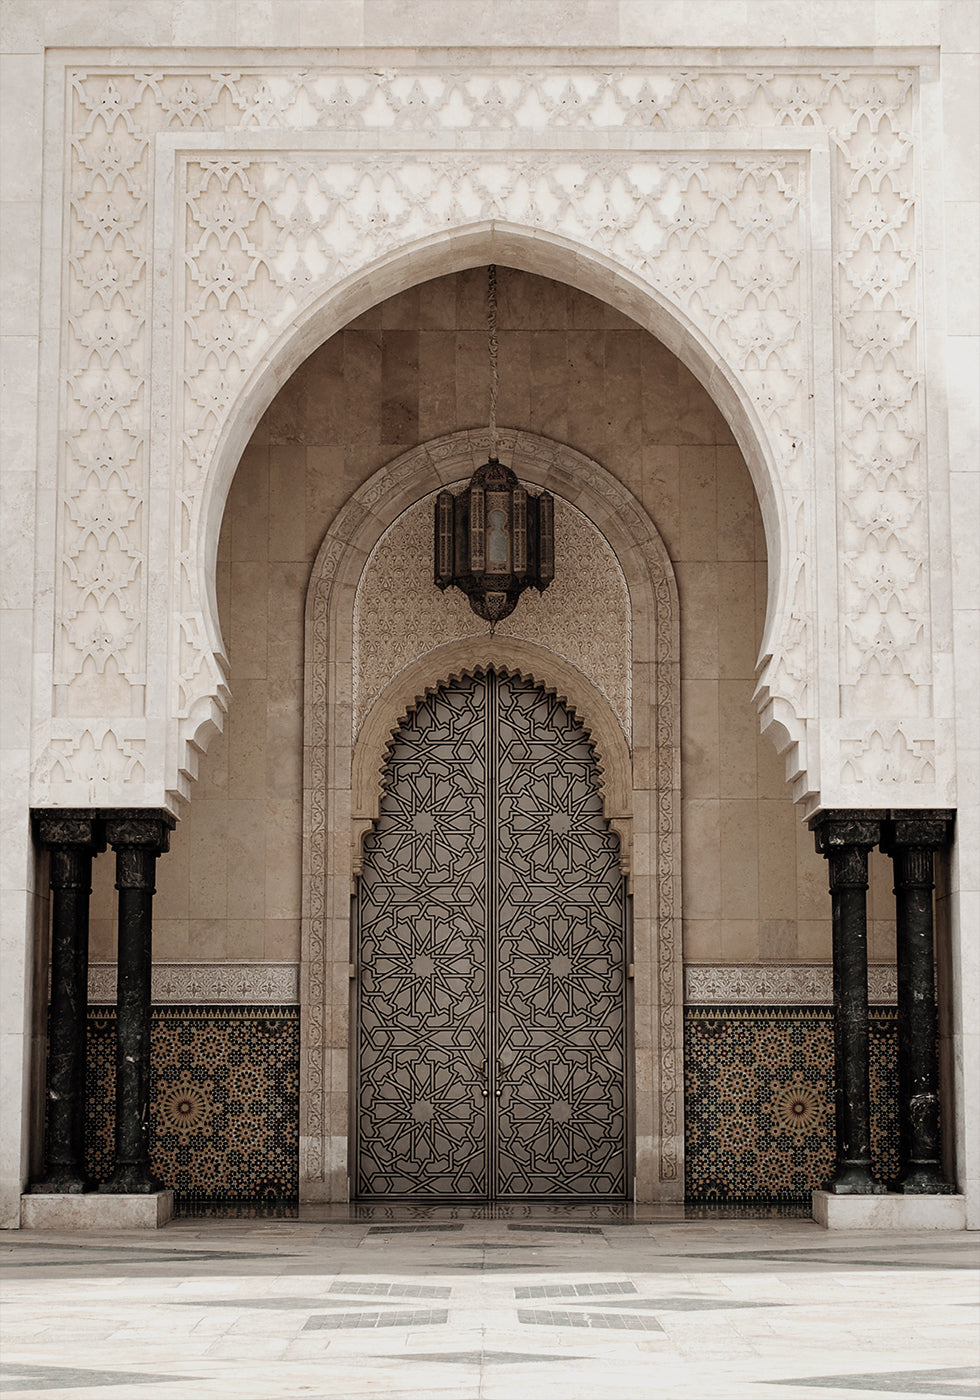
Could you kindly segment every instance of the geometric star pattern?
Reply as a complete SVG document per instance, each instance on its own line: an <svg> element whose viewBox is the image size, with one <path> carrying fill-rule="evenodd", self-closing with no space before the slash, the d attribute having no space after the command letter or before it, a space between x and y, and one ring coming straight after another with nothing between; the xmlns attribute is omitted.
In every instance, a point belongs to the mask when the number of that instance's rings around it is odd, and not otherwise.
<svg viewBox="0 0 980 1400"><path fill-rule="evenodd" d="M626 1191L626 982L625 901L617 838L604 818L595 759L587 732L563 704L534 685L492 669L449 685L423 700L400 727L391 747L378 823L367 839L358 894L358 1101L356 1193L361 1197L504 1199L562 1196L623 1199Z"/></svg>

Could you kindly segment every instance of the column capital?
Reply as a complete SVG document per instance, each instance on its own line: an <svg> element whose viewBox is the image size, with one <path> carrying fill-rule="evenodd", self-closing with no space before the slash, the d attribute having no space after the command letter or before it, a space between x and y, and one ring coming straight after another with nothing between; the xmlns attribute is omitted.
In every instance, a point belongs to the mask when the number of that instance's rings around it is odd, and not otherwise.
<svg viewBox="0 0 980 1400"><path fill-rule="evenodd" d="M103 813L107 841L117 852L120 848L135 847L147 848L157 854L163 854L169 850L169 834L176 824L176 818L170 813L161 809L110 809Z"/></svg>
<svg viewBox="0 0 980 1400"><path fill-rule="evenodd" d="M105 850L106 844L104 825L101 812L91 809L32 809L31 816L35 840L41 846L49 849L66 846L86 848L93 855Z"/></svg>
<svg viewBox="0 0 980 1400"><path fill-rule="evenodd" d="M919 810L889 810L882 829L882 850L895 857L902 848L915 847L937 850L947 846L951 840L954 821L954 812L950 810L923 809Z"/></svg>
<svg viewBox="0 0 980 1400"><path fill-rule="evenodd" d="M858 846L870 849L877 845L880 838L882 824L888 812L880 810L853 810L829 809L814 815L808 822L809 827L814 833L817 852L826 855L836 848Z"/></svg>

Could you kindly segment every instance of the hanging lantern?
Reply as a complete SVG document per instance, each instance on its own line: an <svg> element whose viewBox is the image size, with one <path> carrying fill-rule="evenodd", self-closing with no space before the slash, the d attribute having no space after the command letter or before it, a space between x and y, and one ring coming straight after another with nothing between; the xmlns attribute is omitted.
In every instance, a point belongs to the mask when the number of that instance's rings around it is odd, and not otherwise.
<svg viewBox="0 0 980 1400"><path fill-rule="evenodd" d="M449 490L438 493L435 518L435 584L442 590L454 585L467 594L472 611L493 625L512 613L524 589L530 586L543 591L554 578L554 501L546 491L536 496L522 487L513 471L492 456L474 474L465 490L455 497Z"/></svg>
<svg viewBox="0 0 980 1400"><path fill-rule="evenodd" d="M532 494L523 487L513 471L499 461L496 454L497 360L496 308L496 268L488 269L488 318L491 379L489 413L491 444L489 460L475 471L467 487L458 496L447 490L438 493L435 509L434 582L442 590L454 585L467 594L472 611L493 626L514 611L523 589L531 586L542 592L554 578L554 500L549 493Z"/></svg>

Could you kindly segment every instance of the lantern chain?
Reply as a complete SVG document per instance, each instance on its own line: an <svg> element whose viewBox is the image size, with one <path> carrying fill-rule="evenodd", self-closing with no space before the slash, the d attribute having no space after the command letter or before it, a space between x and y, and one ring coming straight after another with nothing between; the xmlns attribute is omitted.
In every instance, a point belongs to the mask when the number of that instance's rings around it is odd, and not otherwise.
<svg viewBox="0 0 980 1400"><path fill-rule="evenodd" d="M497 278L495 265L490 265L488 269L487 311L490 376L489 423L490 437L490 457L497 458L498 364L497 311Z"/></svg>

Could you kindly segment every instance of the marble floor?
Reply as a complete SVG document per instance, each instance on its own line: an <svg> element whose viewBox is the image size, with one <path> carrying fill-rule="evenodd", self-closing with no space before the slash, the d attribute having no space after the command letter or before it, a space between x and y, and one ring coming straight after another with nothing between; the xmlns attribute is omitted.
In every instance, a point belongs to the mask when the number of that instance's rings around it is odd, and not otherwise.
<svg viewBox="0 0 980 1400"><path fill-rule="evenodd" d="M980 1240L972 1234L829 1234L804 1218L732 1219L651 1211L350 1211L325 1208L296 1218L180 1218L154 1234L130 1232L84 1236L23 1231L0 1237L3 1268L0 1395L125 1400L262 1400L297 1396L349 1400L701 1400L871 1400L879 1396L975 1397L979 1389Z"/></svg>

